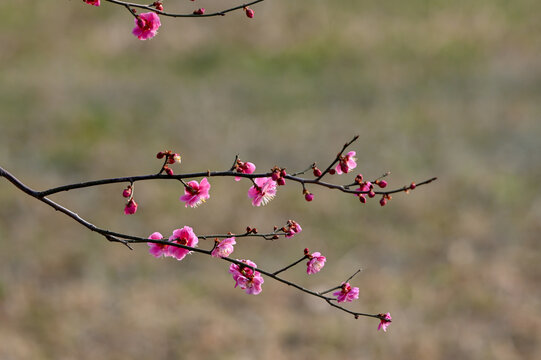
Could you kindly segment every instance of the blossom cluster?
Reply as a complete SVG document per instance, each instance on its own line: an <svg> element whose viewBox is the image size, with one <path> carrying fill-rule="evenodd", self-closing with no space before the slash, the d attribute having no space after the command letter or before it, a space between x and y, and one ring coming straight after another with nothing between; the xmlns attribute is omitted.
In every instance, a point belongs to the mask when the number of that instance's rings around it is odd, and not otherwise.
<svg viewBox="0 0 541 360"><path fill-rule="evenodd" d="M172 234L167 241L158 243L154 242L149 242L148 245L150 247L149 252L156 257L172 257L178 260L182 260L186 255L190 253L189 249L169 244L181 245L195 248L198 243L198 239L190 226L184 226L183 228L174 230ZM163 235L158 232L154 232L148 238L152 240L163 240Z"/></svg>
<svg viewBox="0 0 541 360"><path fill-rule="evenodd" d="M158 30L162 24L157 13L168 16L186 16L186 14L170 14L164 13L163 1L156 1L145 8L149 8L151 7L155 8L158 13L151 11L137 15L136 9L130 6L134 5L127 3L115 3L119 5L123 5L130 10L134 17L135 26L132 31L132 34L141 40L145 40L150 39L157 35ZM254 18L255 13L254 10L244 5L243 10L248 18ZM192 16L203 16L206 12L206 8L198 8L192 12ZM83 0L84 3L98 7L101 5L100 0ZM222 11L214 14L215 15L224 15L226 11ZM230 11L238 9L238 6L227 10Z"/></svg>
<svg viewBox="0 0 541 360"><path fill-rule="evenodd" d="M274 231L268 234L259 234L256 228L247 227L245 234L235 235L231 233L216 236L211 250L195 250L199 241L192 228L187 226L173 230L172 235L165 239L161 233L155 232L148 237L149 253L156 257L170 257L180 260L193 251L203 252L215 258L222 258L232 263L228 269L235 283L233 287L243 289L247 294L256 295L261 294L264 281L261 271L266 274L271 274L262 270L258 271L256 263L248 259L234 260L229 257L234 251L239 237L259 236L269 240L275 240L281 237L290 239L303 231L301 225L293 220L288 220L284 227L274 227ZM236 182L246 177L252 184L247 193L252 205L258 207L266 204L276 196L278 186L286 185L286 179L300 181L295 175L288 175L285 169L276 166L270 169L270 173L252 176L257 168L253 162L242 161L237 158L229 172L223 175L233 176ZM196 208L210 198L211 185L207 177L202 177L200 181L194 180L183 182L184 175L177 178L184 184L184 193L180 198L186 207ZM357 167L355 150L342 155L342 151L324 173L314 163L311 168L317 182L326 174L347 174ZM311 252L306 248L301 259L279 270L272 273L274 279L282 281L275 276L306 259L306 274L312 275L322 271L328 259L319 252ZM364 203L367 197L372 198L376 196L376 186L382 189L388 185L382 178L388 174L372 181L365 181L362 174L357 174L354 183L347 186L358 185L355 191L350 191ZM327 301L335 301L340 304L351 302L359 298L359 288L351 285L349 281L354 275L344 283L320 294L331 293L334 298L327 298ZM156 157L165 160L158 175L164 173L173 177L173 171L168 165L181 162L181 155L168 150L159 152ZM127 214L135 213L138 206L134 199L134 186L133 181L122 192L123 197L129 199L123 211ZM386 331L392 320L390 313L373 315L381 320L377 330ZM313 201L313 194L305 188L305 182L301 182L306 201ZM378 192L383 195L382 202L390 199L389 192ZM415 183L411 183L404 191L416 189ZM208 177L215 176L207 171ZM202 235L206 240L210 235Z"/></svg>

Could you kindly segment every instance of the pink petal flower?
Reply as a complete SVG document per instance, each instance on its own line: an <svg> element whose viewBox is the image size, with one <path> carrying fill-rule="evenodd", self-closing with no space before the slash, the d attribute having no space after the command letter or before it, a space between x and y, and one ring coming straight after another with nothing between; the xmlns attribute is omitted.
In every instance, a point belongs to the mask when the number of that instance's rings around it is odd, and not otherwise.
<svg viewBox="0 0 541 360"><path fill-rule="evenodd" d="M144 13L138 15L135 19L135 27L132 31L133 34L141 40L145 40L154 37L157 33L157 31L161 24L159 17L156 13L152 12Z"/></svg>
<svg viewBox="0 0 541 360"><path fill-rule="evenodd" d="M380 323L378 326L378 332L381 328L385 333L387 329L387 328L390 324L392 322L392 318L390 313L389 312L385 314L379 314L384 317L381 320L380 318Z"/></svg>
<svg viewBox="0 0 541 360"><path fill-rule="evenodd" d="M100 6L100 0L83 0L85 3L96 6Z"/></svg>
<svg viewBox="0 0 541 360"><path fill-rule="evenodd" d="M357 287L351 287L349 283L344 283L339 291L333 293L334 296L337 296L337 300L339 303L342 302L351 302L355 299L358 299L359 293L359 288Z"/></svg>
<svg viewBox="0 0 541 360"><path fill-rule="evenodd" d="M131 199L126 205L124 209L124 212L126 215L130 214L134 214L137 210L138 204L134 201L136 200Z"/></svg>
<svg viewBox="0 0 541 360"><path fill-rule="evenodd" d="M206 200L210 197L209 193L210 185L207 179L203 178L199 184L197 181L192 181L188 182L189 187L185 187L185 195L181 196L179 200L186 202L185 207L196 207Z"/></svg>
<svg viewBox="0 0 541 360"><path fill-rule="evenodd" d="M236 244L235 237L230 237L232 238L227 238L219 242L213 250L211 254L211 256L216 257L221 257L219 258L227 257L234 251L234 247L232 246Z"/></svg>
<svg viewBox="0 0 541 360"><path fill-rule="evenodd" d="M351 170L355 168L357 166L356 159L355 157L356 153L355 151L350 151L350 152L341 158L338 165L334 168L337 174L347 173Z"/></svg>
<svg viewBox="0 0 541 360"><path fill-rule="evenodd" d="M247 174L251 174L255 172L256 167L253 163L249 162L240 162L240 163L236 170L237 172ZM235 177L235 181L240 181L241 179L241 177Z"/></svg>
<svg viewBox="0 0 541 360"><path fill-rule="evenodd" d="M314 252L314 253L310 255L310 259L307 264L307 273L310 274L314 274L320 271L324 266L326 261L326 257L321 255L319 252Z"/></svg>
<svg viewBox="0 0 541 360"><path fill-rule="evenodd" d="M169 249L168 251L169 246L164 244L152 243L150 242L146 244L150 247L149 250L150 254L158 258L162 256L167 256ZM162 234L158 232L155 232L149 236L149 239L158 240L164 239L163 238Z"/></svg>
<svg viewBox="0 0 541 360"><path fill-rule="evenodd" d="M286 238L290 238L294 236L296 234L301 232L302 230L301 225L296 222L292 220L289 220L288 223L288 227L287 231L285 235Z"/></svg>
<svg viewBox="0 0 541 360"><path fill-rule="evenodd" d="M256 178L254 181L256 185L252 186L248 191L248 195L252 200L252 205L255 206L266 205L269 201L273 199L276 194L276 182L271 178L267 177L265 178Z"/></svg>
<svg viewBox="0 0 541 360"><path fill-rule="evenodd" d="M172 236L168 238L170 242L188 246L191 247L196 247L198 243L198 238L194 233L192 228L188 226L185 226L181 229L174 229ZM178 247L173 246L169 246L169 250L166 256L170 256L175 258L178 260L182 260L186 255L190 253L190 250Z"/></svg>
<svg viewBox="0 0 541 360"><path fill-rule="evenodd" d="M237 264L231 264L229 271L232 274L235 281L235 287L239 287L245 290L247 294L258 295L262 290L261 286L264 282L264 280L259 272L255 271L248 267L241 266ZM255 268L257 265L253 262L249 260L237 260Z"/></svg>

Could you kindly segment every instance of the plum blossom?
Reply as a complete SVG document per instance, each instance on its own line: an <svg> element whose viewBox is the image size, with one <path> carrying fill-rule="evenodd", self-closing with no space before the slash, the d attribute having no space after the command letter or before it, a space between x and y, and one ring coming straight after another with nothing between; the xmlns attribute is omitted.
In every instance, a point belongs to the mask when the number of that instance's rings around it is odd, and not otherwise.
<svg viewBox="0 0 541 360"><path fill-rule="evenodd" d="M85 3L96 6L100 6L100 0L83 0Z"/></svg>
<svg viewBox="0 0 541 360"><path fill-rule="evenodd" d="M154 243L150 242L146 244L150 247L149 250L150 254L158 258L162 256L164 256L164 257L169 255L169 245ZM163 238L162 234L158 232L153 232L149 237L149 239L156 240L162 240Z"/></svg>
<svg viewBox="0 0 541 360"><path fill-rule="evenodd" d="M349 151L345 156L341 156L340 159L339 163L335 168L336 173L338 174L347 173L352 169L353 169L357 166L356 159L355 157L356 153L355 151Z"/></svg>
<svg viewBox="0 0 541 360"><path fill-rule="evenodd" d="M135 19L135 25L136 25L132 31L133 34L141 40L145 40L154 37L157 33L157 31L161 24L159 17L156 13L152 12L144 13L138 15Z"/></svg>
<svg viewBox="0 0 541 360"><path fill-rule="evenodd" d="M378 314L383 317L381 318L380 319L380 323L378 326L378 331L382 328L385 333L387 329L387 328L390 324L392 322L392 318L390 313L389 312L385 314Z"/></svg>
<svg viewBox="0 0 541 360"><path fill-rule="evenodd" d="M273 199L276 194L276 182L268 177L264 178L256 178L254 181L255 185L250 188L248 192L248 196L252 199L252 205L255 206L266 205L269 201Z"/></svg>
<svg viewBox="0 0 541 360"><path fill-rule="evenodd" d="M196 207L206 200L211 196L209 194L210 184L206 178L203 178L199 184L196 180L188 182L188 187L185 187L185 195L181 196L179 200L186 202L185 207Z"/></svg>
<svg viewBox="0 0 541 360"><path fill-rule="evenodd" d="M310 255L308 255L310 260L307 263L307 274L314 274L320 271L324 266L326 261L326 257L322 256L320 252L315 252Z"/></svg>
<svg viewBox="0 0 541 360"><path fill-rule="evenodd" d="M339 303L342 302L351 302L355 299L358 299L359 293L359 288L357 287L351 287L349 283L348 284L347 282L342 284L341 289L338 291L333 293L334 296L337 296L337 300Z"/></svg>
<svg viewBox="0 0 541 360"><path fill-rule="evenodd" d="M129 200L124 209L124 213L127 215L129 214L133 214L137 211L138 205L133 198Z"/></svg>
<svg viewBox="0 0 541 360"><path fill-rule="evenodd" d="M238 161L237 163L236 172L241 173L247 174L251 174L255 172L256 167L253 163L249 162L244 162ZM238 177L235 177L235 181L240 181L241 177L236 176Z"/></svg>
<svg viewBox="0 0 541 360"><path fill-rule="evenodd" d="M192 247L196 247L198 243L198 238L194 233L192 228L188 226L185 226L181 229L174 229L172 236L169 237L169 241L173 243L179 244ZM178 260L182 260L186 255L190 253L190 250L174 246L170 246L166 256L170 256L175 258Z"/></svg>
<svg viewBox="0 0 541 360"><path fill-rule="evenodd" d="M302 230L301 225L296 222L292 220L289 220L287 226L285 237L287 238L291 238L292 237L296 234L301 232Z"/></svg>
<svg viewBox="0 0 541 360"><path fill-rule="evenodd" d="M247 294L251 294L255 295L259 294L262 290L261 285L263 284L264 280L259 272L252 270L252 268L236 264L231 264L229 271L233 276L233 278L236 282L235 287L239 287L245 290ZM254 268L258 267L255 263L249 260L243 260L236 260L241 262Z"/></svg>
<svg viewBox="0 0 541 360"><path fill-rule="evenodd" d="M211 256L216 257L221 257L219 258L228 257L234 250L233 244L234 245L236 244L235 237L230 237L232 238L227 238L217 243L215 247L212 251Z"/></svg>

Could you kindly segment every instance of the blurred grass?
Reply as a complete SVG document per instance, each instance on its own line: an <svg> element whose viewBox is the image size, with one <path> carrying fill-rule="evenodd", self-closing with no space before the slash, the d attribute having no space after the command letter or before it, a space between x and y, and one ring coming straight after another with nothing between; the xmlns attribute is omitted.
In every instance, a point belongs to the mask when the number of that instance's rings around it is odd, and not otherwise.
<svg viewBox="0 0 541 360"><path fill-rule="evenodd" d="M295 185L280 188L277 199L254 212L246 198L247 182L233 184L225 179L212 180L211 200L198 209L185 209L177 198L183 190L173 183L137 184L138 213L130 218L122 215L121 185L59 194L54 198L100 226L144 236L158 230L164 233L188 223L199 233L239 231L249 224L263 230L291 218L304 225L302 235L286 242L241 244L235 254L273 269L298 257L304 247L323 252L330 261L318 277L304 277L300 268L287 276L316 290L331 286L361 266L363 271L354 284L361 287L360 302L352 306L366 312L391 312L395 320L386 335L375 332L377 321L354 321L316 301L267 280L262 294L252 298L233 288L226 265L193 255L181 262L153 260L142 246L134 252L110 244L25 196L3 181L0 194L0 359L148 359L192 359L297 358L538 359L541 355L539 236L541 232L540 164L541 102L541 3L532 0L504 1L340 1L299 1L292 3L270 0L254 8L257 17L251 20L240 13L213 20L164 20L157 38L140 43L130 33L133 21L125 10L105 4L98 9L72 0L56 8L47 2L7 1L0 3L0 163L29 185L41 189L75 181L155 172L155 152L170 148L183 153L182 171L227 168L237 153L263 170L279 164L295 171L312 163L327 164L343 143L358 133L359 171L371 179L390 169L393 187L437 175L438 182L407 195L397 196L383 209L375 202L364 205L336 193L313 188L317 199L308 205ZM217 4L202 1L196 5L210 9ZM188 8L194 4L172 3L166 5Z"/></svg>

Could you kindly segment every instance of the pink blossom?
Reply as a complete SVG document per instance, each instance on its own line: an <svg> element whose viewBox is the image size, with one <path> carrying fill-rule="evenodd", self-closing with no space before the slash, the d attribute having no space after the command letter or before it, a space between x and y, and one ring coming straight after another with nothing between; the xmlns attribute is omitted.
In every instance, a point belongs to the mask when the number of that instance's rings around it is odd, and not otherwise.
<svg viewBox="0 0 541 360"><path fill-rule="evenodd" d="M286 238L290 238L294 236L296 234L301 232L302 230L301 225L296 222L292 220L289 220L288 223L288 227L287 231L285 235Z"/></svg>
<svg viewBox="0 0 541 360"><path fill-rule="evenodd" d="M339 163L335 168L336 173L338 174L347 173L351 170L355 168L357 166L356 159L355 157L356 153L355 151L350 151L349 153L344 156L340 157L340 159Z"/></svg>
<svg viewBox="0 0 541 360"><path fill-rule="evenodd" d="M233 278L236 282L235 287L239 287L245 290L247 294L251 294L255 295L259 294L262 290L261 286L264 282L264 280L259 272L255 271L248 267L236 264L231 264L229 271L233 276ZM258 266L255 263L249 260L237 260L254 268Z"/></svg>
<svg viewBox="0 0 541 360"><path fill-rule="evenodd" d="M131 199L126 205L124 209L124 212L126 215L130 214L134 214L137 210L138 204L134 201L136 200Z"/></svg>
<svg viewBox="0 0 541 360"><path fill-rule="evenodd" d="M205 8L200 8L196 10L192 13L195 15L203 15L205 12Z"/></svg>
<svg viewBox="0 0 541 360"><path fill-rule="evenodd" d="M267 176L266 178L256 178L254 181L255 185L250 188L248 192L248 196L252 199L252 205L255 206L266 205L269 201L273 199L276 194L276 182Z"/></svg>
<svg viewBox="0 0 541 360"><path fill-rule="evenodd" d="M146 244L151 248L149 250L150 254L158 258L159 257L164 256L168 256L169 247L168 245L149 242L149 243ZM153 232L149 237L149 239L155 240L159 240L163 239L163 238L162 234L158 232Z"/></svg>
<svg viewBox="0 0 541 360"><path fill-rule="evenodd" d="M337 297L337 301L340 303L341 302L351 302L355 299L358 299L359 293L359 288L357 287L351 287L349 283L343 283L340 290L332 294Z"/></svg>
<svg viewBox="0 0 541 360"><path fill-rule="evenodd" d="M307 273L310 274L314 274L320 271L324 266L326 261L326 257L321 255L320 252L314 252L313 254L309 255L310 260L308 261L307 266Z"/></svg>
<svg viewBox="0 0 541 360"><path fill-rule="evenodd" d="M247 174L251 174L255 172L256 167L253 163L249 162L239 162L235 172ZM241 177L235 177L235 181L240 181L241 179Z"/></svg>
<svg viewBox="0 0 541 360"><path fill-rule="evenodd" d="M174 229L172 236L169 237L169 241L173 243L179 244L191 247L196 247L198 243L198 238L194 233L192 228L188 226L185 226L181 229ZM170 246L168 252L165 256L170 256L175 258L178 260L182 260L186 255L190 253L190 250L174 246Z"/></svg>
<svg viewBox="0 0 541 360"><path fill-rule="evenodd" d="M85 3L96 6L100 6L100 0L83 0Z"/></svg>
<svg viewBox="0 0 541 360"><path fill-rule="evenodd" d="M378 326L378 332L381 328L385 333L387 329L387 328L390 324L392 322L392 318L390 313L389 312L385 314L378 314L384 318L380 318L380 323Z"/></svg>
<svg viewBox="0 0 541 360"><path fill-rule="evenodd" d="M188 187L185 187L185 195L181 196L179 200L186 202L185 207L191 206L192 207L196 207L206 200L210 197L209 193L210 185L207 179L203 178L199 184L196 180L188 182Z"/></svg>
<svg viewBox="0 0 541 360"><path fill-rule="evenodd" d="M219 258L228 257L234 250L233 244L234 245L236 244L235 237L230 237L232 238L227 238L219 242L213 250L211 254L211 256L216 257L221 257Z"/></svg>
<svg viewBox="0 0 541 360"><path fill-rule="evenodd" d="M157 33L157 31L161 24L159 17L156 13L153 12L143 13L139 15L135 18L135 27L131 32L141 40L145 40L154 37Z"/></svg>

